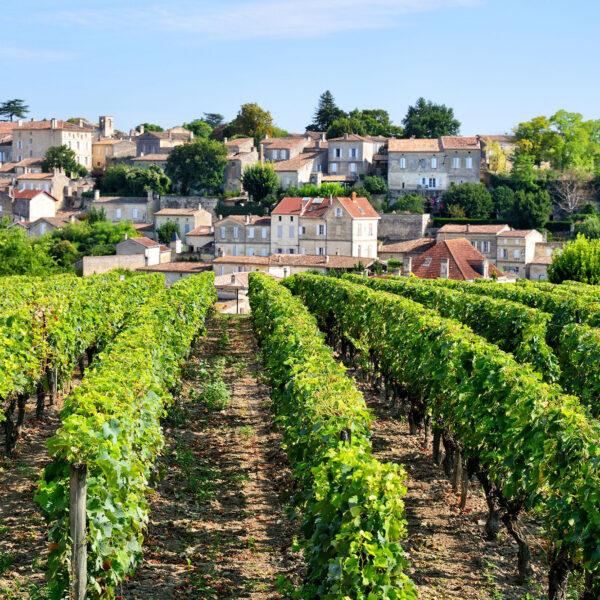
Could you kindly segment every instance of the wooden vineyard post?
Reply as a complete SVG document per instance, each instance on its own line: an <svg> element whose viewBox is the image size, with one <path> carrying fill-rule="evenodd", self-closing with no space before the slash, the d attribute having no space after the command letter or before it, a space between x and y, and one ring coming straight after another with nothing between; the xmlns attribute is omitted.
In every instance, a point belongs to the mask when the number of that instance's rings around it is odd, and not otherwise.
<svg viewBox="0 0 600 600"><path fill-rule="evenodd" d="M69 600L82 600L86 597L87 577L87 554L86 531L86 507L87 485L87 463L75 463L70 466L70 509L69 513L70 535L72 543L71 570Z"/></svg>

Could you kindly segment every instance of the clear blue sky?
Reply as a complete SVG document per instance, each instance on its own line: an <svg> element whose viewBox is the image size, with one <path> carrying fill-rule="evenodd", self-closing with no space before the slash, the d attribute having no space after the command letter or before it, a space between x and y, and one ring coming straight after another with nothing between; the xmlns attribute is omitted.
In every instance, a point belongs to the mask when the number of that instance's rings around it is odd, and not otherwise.
<svg viewBox="0 0 600 600"><path fill-rule="evenodd" d="M1 2L0 99L24 98L34 118L82 116L95 121L100 114L115 115L117 128L126 130L145 120L167 127L202 116L203 112L221 112L229 121L244 102L257 102L272 113L277 125L290 131L301 132L311 119L319 94L330 88L341 108L385 108L397 124L419 95L453 107L464 135L507 132L520 121L563 108L582 113L587 118L600 118L600 0L221 0L122 0L24 0Z"/></svg>

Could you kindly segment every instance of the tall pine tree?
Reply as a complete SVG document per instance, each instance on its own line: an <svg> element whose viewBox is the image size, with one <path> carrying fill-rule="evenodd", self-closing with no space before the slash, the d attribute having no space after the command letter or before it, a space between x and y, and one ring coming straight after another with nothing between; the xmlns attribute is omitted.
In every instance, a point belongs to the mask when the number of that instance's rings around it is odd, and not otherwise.
<svg viewBox="0 0 600 600"><path fill-rule="evenodd" d="M336 120L342 118L347 117L347 114L336 105L334 98L331 92L327 90L319 97L319 101L314 116L314 122L307 126L307 130L324 132L328 130L332 123Z"/></svg>

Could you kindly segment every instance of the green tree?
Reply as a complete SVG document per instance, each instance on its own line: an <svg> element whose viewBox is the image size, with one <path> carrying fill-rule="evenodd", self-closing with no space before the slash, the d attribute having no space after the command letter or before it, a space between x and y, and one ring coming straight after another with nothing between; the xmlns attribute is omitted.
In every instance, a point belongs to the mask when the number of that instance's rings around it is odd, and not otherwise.
<svg viewBox="0 0 600 600"><path fill-rule="evenodd" d="M514 192L512 204L503 205L502 210L498 216L502 219L506 220L509 224L517 228L524 229L533 229L543 227L548 219L552 209L552 205L549 194L546 190L529 191L521 189Z"/></svg>
<svg viewBox="0 0 600 600"><path fill-rule="evenodd" d="M511 186L515 189L537 190L539 187L537 182L539 178L539 172L534 167L535 158L531 155L519 152L514 157L513 165L509 179Z"/></svg>
<svg viewBox="0 0 600 600"><path fill-rule="evenodd" d="M76 153L65 145L49 147L41 166L44 172L52 172L53 169L62 169L66 175L72 178L76 178L87 174L87 170L76 161Z"/></svg>
<svg viewBox="0 0 600 600"><path fill-rule="evenodd" d="M74 222L52 232L50 239L53 245L63 240L68 240L76 249L79 256L92 255L107 255L114 254L116 250L116 244L122 241L124 233L131 237L139 237L139 233L134 229L132 223L124 221L116 224L104 220L91 223L87 221Z"/></svg>
<svg viewBox="0 0 600 600"><path fill-rule="evenodd" d="M314 114L313 121L306 129L312 131L318 131L323 132L327 131L334 121L341 119L347 116L347 114L335 104L334 98L331 92L327 89L319 98L318 104Z"/></svg>
<svg viewBox="0 0 600 600"><path fill-rule="evenodd" d="M417 194L406 194L397 198L393 204L388 204L385 212L389 212L393 211L398 212L407 212L413 214L424 214L425 210L425 199Z"/></svg>
<svg viewBox="0 0 600 600"><path fill-rule="evenodd" d="M271 113L265 110L255 103L247 103L241 106L240 110L234 120L226 126L223 132L224 136L231 138L237 135L242 136L253 137L257 147L260 141L264 136L273 137L285 132L275 127Z"/></svg>
<svg viewBox="0 0 600 600"><path fill-rule="evenodd" d="M87 218L86 220L88 224L92 224L101 221L107 221L105 209L102 206L99 210L93 207L88 210L86 214Z"/></svg>
<svg viewBox="0 0 600 600"><path fill-rule="evenodd" d="M13 99L0 103L0 116L8 118L13 122L13 117L24 118L29 111L29 107L24 102L24 100L20 99Z"/></svg>
<svg viewBox="0 0 600 600"><path fill-rule="evenodd" d="M596 239L600 238L600 218L597 214L587 216L582 223L577 226L576 231L589 239Z"/></svg>
<svg viewBox="0 0 600 600"><path fill-rule="evenodd" d="M454 116L453 108L449 108L442 104L435 104L431 101L427 101L421 96L416 102L414 106L410 106L404 119L403 124L404 129L403 134L403 138L438 138L442 136L451 136L458 135L460 127L460 123Z"/></svg>
<svg viewBox="0 0 600 600"><path fill-rule="evenodd" d="M548 268L548 276L550 281L554 283L560 283L566 280L579 281L584 283L596 285L600 284L600 239L587 239L583 235L579 234L575 240L567 243L563 248L561 253L554 253L552 263Z"/></svg>
<svg viewBox="0 0 600 600"><path fill-rule="evenodd" d="M492 191L492 198L495 210L499 218L500 218L513 210L515 200L514 196L514 192L509 186L504 185L496 188Z"/></svg>
<svg viewBox="0 0 600 600"><path fill-rule="evenodd" d="M319 197L347 197L347 191L341 184L334 182L326 182L322 183L319 189Z"/></svg>
<svg viewBox="0 0 600 600"><path fill-rule="evenodd" d="M38 276L48 274L56 270L54 261L47 251L48 244L46 239L31 240L23 229L19 227L6 227L7 219L0 227L0 276L11 275L25 275Z"/></svg>
<svg viewBox="0 0 600 600"><path fill-rule="evenodd" d="M203 121L211 127L211 129L214 129L222 124L224 119L223 115L216 113L204 113Z"/></svg>
<svg viewBox="0 0 600 600"><path fill-rule="evenodd" d="M183 126L186 129L193 132L196 138L208 138L212 132L213 128L208 125L204 120L200 119L196 119L188 123L184 123Z"/></svg>
<svg viewBox="0 0 600 600"><path fill-rule="evenodd" d="M174 232L181 238L181 234L178 223L174 221L168 220L168 221L156 229L156 232L160 242L167 245L169 244L171 240Z"/></svg>
<svg viewBox="0 0 600 600"><path fill-rule="evenodd" d="M364 187L372 194L386 194L388 190L387 182L382 177L376 176L365 176L362 180Z"/></svg>
<svg viewBox="0 0 600 600"><path fill-rule="evenodd" d="M165 130L160 126L155 124L145 122L140 124L136 126L136 131L140 132L142 127L143 127L145 132L152 131L157 132L161 132Z"/></svg>
<svg viewBox="0 0 600 600"><path fill-rule="evenodd" d="M356 118L343 117L334 121L327 130L327 139L337 138L343 136L345 133L365 136L367 132L363 122L360 119Z"/></svg>
<svg viewBox="0 0 600 600"><path fill-rule="evenodd" d="M187 195L192 191L214 193L218 187L222 185L224 180L224 173L227 162L227 149L223 143L210 139L203 139L181 145L173 149L168 158L166 168L167 175L172 179L173 183L182 194Z"/></svg>
<svg viewBox="0 0 600 600"><path fill-rule="evenodd" d="M546 116L538 116L526 122L521 122L514 130L516 141L516 151L517 155L526 155L530 157L532 164L538 167L544 162L549 160L549 151L556 142L556 136L555 132L551 131L551 122Z"/></svg>
<svg viewBox="0 0 600 600"><path fill-rule="evenodd" d="M55 242L49 249L49 254L57 264L63 267L69 267L79 258L79 254L72 242L65 240L61 240Z"/></svg>
<svg viewBox="0 0 600 600"><path fill-rule="evenodd" d="M248 193L254 202L264 203L265 198L276 194L279 182L272 163L266 163L262 165L258 163L245 168L242 177L242 184L244 188Z"/></svg>
<svg viewBox="0 0 600 600"><path fill-rule="evenodd" d="M401 137L403 133L402 127L393 125L388 112L383 109L364 109L360 111L355 108L348 116L353 119L358 119L361 123L367 135L390 137Z"/></svg>
<svg viewBox="0 0 600 600"><path fill-rule="evenodd" d="M103 194L136 197L145 196L150 189L161 196L168 193L171 187L171 181L162 169L156 165L151 165L147 168L137 167L122 164L118 164L107 168L102 178L97 181L96 186Z"/></svg>
<svg viewBox="0 0 600 600"><path fill-rule="evenodd" d="M454 206L460 208L468 218L483 219L488 219L493 209L493 204L491 196L485 187L481 184L467 182L460 184L454 185L444 192L442 196L442 202L448 212L450 212L450 207Z"/></svg>

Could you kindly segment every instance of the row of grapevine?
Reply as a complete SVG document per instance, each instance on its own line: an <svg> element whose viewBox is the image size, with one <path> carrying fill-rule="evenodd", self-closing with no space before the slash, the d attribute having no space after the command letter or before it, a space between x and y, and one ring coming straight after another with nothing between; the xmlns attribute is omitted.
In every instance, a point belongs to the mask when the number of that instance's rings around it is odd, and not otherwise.
<svg viewBox="0 0 600 600"><path fill-rule="evenodd" d="M119 277L106 275L82 279L75 277L59 277L60 282L49 281L47 285L41 285L39 290L47 293L43 296L38 296L4 311L0 317L0 333L3 343L0 347L0 398L5 406L0 419L4 421L7 455L12 454L24 419L27 400L35 392L38 398L38 417L42 414L46 390L58 387L59 383L70 379L77 362L86 350L91 355L106 344L139 306L163 287L160 276L135 276L120 282Z"/></svg>
<svg viewBox="0 0 600 600"><path fill-rule="evenodd" d="M557 381L559 374L557 359L546 342L547 331L550 315L515 302L460 293L451 289L445 289L424 284L417 278L374 279L356 275L348 274L343 277L349 281L370 286L374 289L402 295L438 311L442 316L458 320L469 326L477 333L505 351L513 354L518 362L529 363L548 381Z"/></svg>
<svg viewBox="0 0 600 600"><path fill-rule="evenodd" d="M255 331L262 345L265 368L272 386L272 406L296 480L297 493L293 500L304 514L302 530L304 534L303 546L307 565L307 577L300 596L306 599L370 598L406 599L418 597L415 586L404 573L406 562L400 542L406 534L403 502L405 473L399 466L381 463L372 457L369 436L370 414L361 395L325 344L314 319L298 299L292 297L289 291L263 274L250 273L250 300Z"/></svg>
<svg viewBox="0 0 600 600"><path fill-rule="evenodd" d="M570 569L587 570L590 596L600 574L600 516L597 509L600 498L600 422L589 418L575 397L562 395L559 386L542 383L528 365L522 365L457 321L443 318L437 313L409 299L340 280L310 275L300 275L290 279L288 285L303 298L325 328L352 344L354 354L370 354L371 366L386 380L404 385L416 411L423 410L423 399L446 443L457 445L466 460L468 474L477 476L484 488L492 516L500 517L519 546L520 575L528 576L529 549L516 517L522 509L535 511L543 523L549 546L550 573L549 598L563 598Z"/></svg>
<svg viewBox="0 0 600 600"><path fill-rule="evenodd" d="M1 278L2 284L2 288L0 296L0 309L2 311L16 307L23 303L41 296L44 296L58 292L62 290L66 291L79 285L81 279L72 275L58 275L44 278L20 275L18 276L9 276Z"/></svg>
<svg viewBox="0 0 600 600"><path fill-rule="evenodd" d="M71 463L87 463L88 581L88 598L113 598L116 586L139 564L142 554L143 531L148 522L149 506L147 497L150 471L164 443L160 421L171 391L177 385L180 366L196 337L203 332L205 319L216 299L213 281L214 274L210 272L179 281L167 291L161 291L137 310L136 314L96 358L81 384L66 401L61 415L62 427L47 443L54 460L46 469L36 498L52 525L49 535L51 543L48 574L55 597L61 598L69 582L68 566L70 546L69 533L69 467Z"/></svg>

